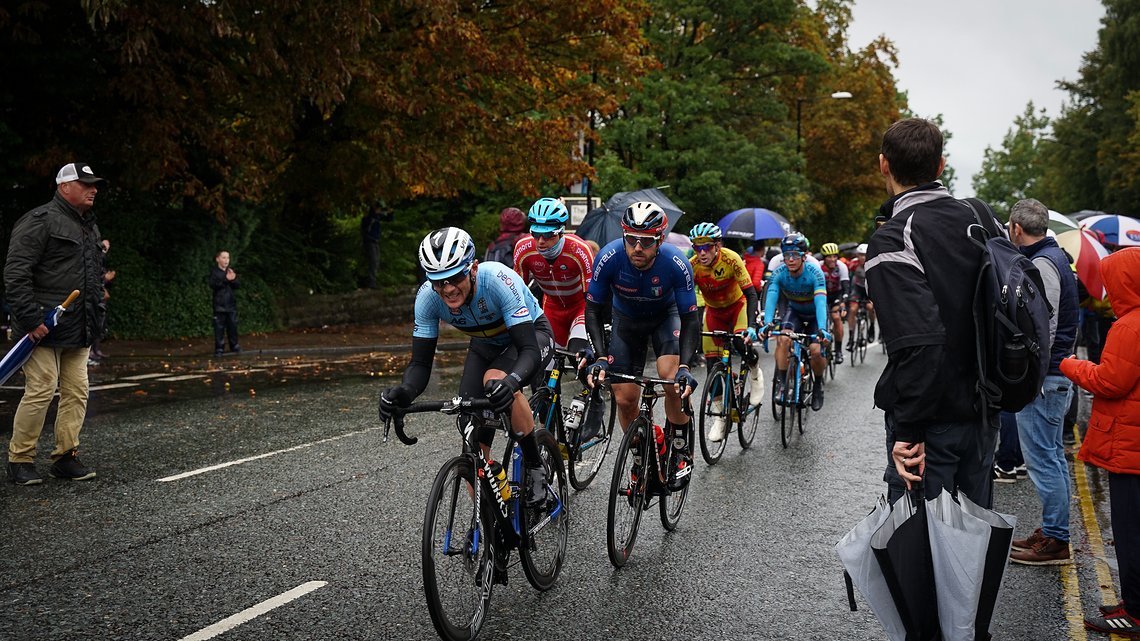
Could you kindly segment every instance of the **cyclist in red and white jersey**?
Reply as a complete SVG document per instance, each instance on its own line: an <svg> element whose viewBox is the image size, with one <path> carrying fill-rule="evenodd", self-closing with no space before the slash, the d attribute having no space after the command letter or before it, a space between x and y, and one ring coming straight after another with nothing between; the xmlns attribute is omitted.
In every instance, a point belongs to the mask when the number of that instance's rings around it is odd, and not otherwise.
<svg viewBox="0 0 1140 641"><path fill-rule="evenodd" d="M834 351L836 362L842 364L843 360L842 345L844 330L841 314L849 296L851 283L848 268L844 262L839 260L839 249L836 243L826 243L820 248L824 259L820 267L824 274L827 292L827 305L831 319L834 338Z"/></svg>
<svg viewBox="0 0 1140 641"><path fill-rule="evenodd" d="M860 301L865 302L868 318L867 342L875 342L875 325L876 317L873 305L867 294L865 267L867 244L859 244L855 250L855 256L849 260L847 264L851 279L851 294L848 307L848 331L851 336L855 335L856 314ZM848 346L848 351L852 351L854 347L854 340Z"/></svg>

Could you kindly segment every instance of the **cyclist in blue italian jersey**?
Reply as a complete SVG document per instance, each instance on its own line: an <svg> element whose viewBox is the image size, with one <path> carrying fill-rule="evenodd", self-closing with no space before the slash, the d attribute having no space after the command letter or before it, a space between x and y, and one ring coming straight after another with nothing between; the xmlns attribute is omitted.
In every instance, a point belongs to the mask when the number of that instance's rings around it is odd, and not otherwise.
<svg viewBox="0 0 1140 641"><path fill-rule="evenodd" d="M623 236L600 249L586 297L586 326L592 343L599 352L596 360L588 365L588 381L592 386L605 378L606 370L640 377L643 372L648 344L653 342L658 377L675 380L675 385L665 390L666 431L675 441L669 481L669 489L678 490L687 484L692 470L692 450L688 438L690 417L683 411L681 400L691 394L697 382L679 355L690 355L697 349L700 337L694 280L689 261L679 249L662 243L668 222L664 211L655 203L642 201L629 206L622 217ZM623 431L637 415L640 389L633 383L615 383L612 387ZM603 319L607 306L612 310L611 335L608 347L604 347Z"/></svg>
<svg viewBox="0 0 1140 641"><path fill-rule="evenodd" d="M830 334L824 329L827 325L827 292L824 274L818 266L805 261L807 242L803 235L795 232L782 239L781 246L784 261L772 274L765 301L765 318L773 320L779 296L783 295L787 303L787 311L781 324L771 322L764 330L765 336L778 327L801 333L810 334L815 337L810 346L811 367L815 376L815 390L812 396L812 410L819 411L823 405L823 374L827 364L821 353L820 341L830 341ZM779 336L775 353L776 367L776 384L782 386L787 368L790 338ZM783 390L778 390L777 395L783 394Z"/></svg>
<svg viewBox="0 0 1140 641"><path fill-rule="evenodd" d="M527 398L519 391L542 373L552 353L553 334L538 302L517 273L499 262L476 262L474 243L466 231L449 226L428 234L419 246L419 261L428 278L418 291L415 303L411 361L404 373L402 384L383 391L379 402L381 419L388 420L394 407L407 407L426 387L431 373L439 332L439 322L444 321L471 337L459 388L459 396L473 397L485 394L495 405L495 412L510 413L511 425L519 440L527 473L526 503L532 507L541 503L546 495L545 477L536 440L533 434L535 423ZM488 458L495 428L487 425L487 416L475 416L485 454Z"/></svg>

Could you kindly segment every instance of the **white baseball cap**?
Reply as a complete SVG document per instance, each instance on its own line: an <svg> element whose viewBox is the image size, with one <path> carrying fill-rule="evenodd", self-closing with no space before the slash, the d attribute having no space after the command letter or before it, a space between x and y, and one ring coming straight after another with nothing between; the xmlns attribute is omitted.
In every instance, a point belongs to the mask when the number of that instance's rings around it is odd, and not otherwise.
<svg viewBox="0 0 1140 641"><path fill-rule="evenodd" d="M67 182L76 181L82 182L86 184L106 184L106 180L96 176L94 172L86 162L75 162L64 165L57 174L55 181L57 185Z"/></svg>

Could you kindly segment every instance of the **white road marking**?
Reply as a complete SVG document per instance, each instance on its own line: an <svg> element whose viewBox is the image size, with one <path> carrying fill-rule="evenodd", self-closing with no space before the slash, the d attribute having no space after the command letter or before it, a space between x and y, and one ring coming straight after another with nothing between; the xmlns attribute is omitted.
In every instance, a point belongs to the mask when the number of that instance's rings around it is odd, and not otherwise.
<svg viewBox="0 0 1140 641"><path fill-rule="evenodd" d="M317 367L321 365L321 363L297 363L295 364L287 364L283 366L286 368L295 369L306 368Z"/></svg>
<svg viewBox="0 0 1140 641"><path fill-rule="evenodd" d="M132 382L128 382L126 383L118 383L108 384L90 387L88 391L95 391L131 387L135 387L140 384Z"/></svg>
<svg viewBox="0 0 1140 641"><path fill-rule="evenodd" d="M133 381L148 380L146 379L159 378L169 376L169 373L162 372L164 373L154 373L144 374L129 376L122 377L122 380Z"/></svg>
<svg viewBox="0 0 1140 641"><path fill-rule="evenodd" d="M212 471L269 457L302 449L352 436L363 434L381 429L380 425L324 439L258 455L202 468L158 479L156 482L169 482L179 480Z"/></svg>
<svg viewBox="0 0 1140 641"><path fill-rule="evenodd" d="M259 616L327 585L327 581L310 581L222 620L181 639L178 641L205 641L228 631Z"/></svg>
<svg viewBox="0 0 1140 641"><path fill-rule="evenodd" d="M155 379L158 381L165 382L171 382L196 379L205 378L206 374L186 374L188 375L170 376Z"/></svg>

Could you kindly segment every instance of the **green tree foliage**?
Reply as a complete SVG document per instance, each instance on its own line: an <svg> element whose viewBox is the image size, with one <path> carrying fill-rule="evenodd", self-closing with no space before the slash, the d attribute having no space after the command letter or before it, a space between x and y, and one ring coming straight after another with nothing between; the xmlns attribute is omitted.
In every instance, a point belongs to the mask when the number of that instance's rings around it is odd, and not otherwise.
<svg viewBox="0 0 1140 641"><path fill-rule="evenodd" d="M1021 199L1038 196L1037 185L1043 174L1043 167L1040 161L1041 146L1045 144L1045 137L1048 133L1050 121L1043 109L1037 110L1031 100L1027 105L1024 112L1015 118L1013 126L1003 138L1000 150L986 147L981 171L973 176L972 183L977 196L991 205L995 212L1003 219L1007 218L1012 205Z"/></svg>

